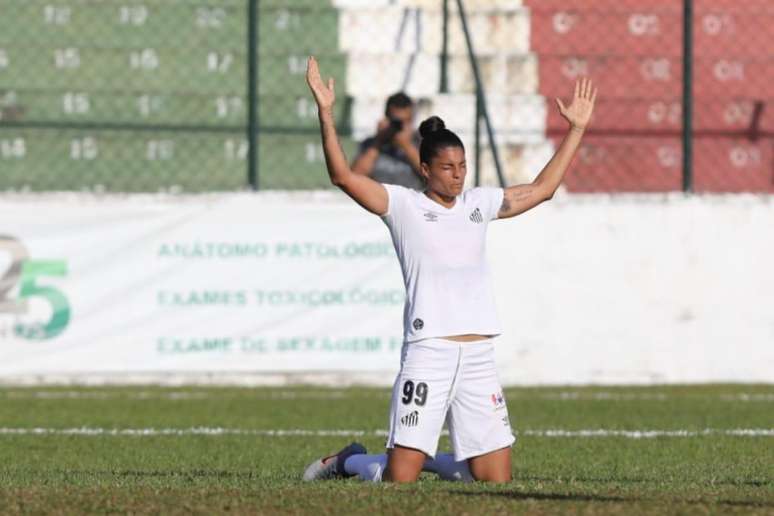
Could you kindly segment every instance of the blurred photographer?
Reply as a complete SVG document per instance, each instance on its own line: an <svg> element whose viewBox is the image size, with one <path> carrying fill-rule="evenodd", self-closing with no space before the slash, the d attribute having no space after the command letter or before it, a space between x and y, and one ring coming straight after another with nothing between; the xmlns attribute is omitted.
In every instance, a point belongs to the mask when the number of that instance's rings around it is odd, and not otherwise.
<svg viewBox="0 0 774 516"><path fill-rule="evenodd" d="M418 133L414 129L414 104L411 98L401 92L388 97L385 109L385 118L379 121L376 134L361 143L358 154L352 165L353 172L368 176L381 183L393 184L424 191L425 183L420 174L419 143Z"/></svg>

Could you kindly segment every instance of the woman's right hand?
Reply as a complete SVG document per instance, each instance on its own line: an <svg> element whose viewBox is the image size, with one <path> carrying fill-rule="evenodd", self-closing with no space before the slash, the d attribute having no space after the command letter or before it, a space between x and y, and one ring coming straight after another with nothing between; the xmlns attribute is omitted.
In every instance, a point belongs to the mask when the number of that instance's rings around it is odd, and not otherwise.
<svg viewBox="0 0 774 516"><path fill-rule="evenodd" d="M307 74L306 75L307 82L314 96L316 102L320 111L331 109L335 101L335 87L333 78L329 78L327 86L324 83L320 75L318 64L314 56L310 56L308 62Z"/></svg>

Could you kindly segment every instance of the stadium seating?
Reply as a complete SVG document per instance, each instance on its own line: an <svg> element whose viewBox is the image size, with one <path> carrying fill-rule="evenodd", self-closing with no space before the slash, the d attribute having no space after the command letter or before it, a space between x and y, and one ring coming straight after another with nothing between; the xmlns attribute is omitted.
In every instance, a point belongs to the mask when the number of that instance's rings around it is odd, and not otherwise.
<svg viewBox="0 0 774 516"><path fill-rule="evenodd" d="M340 47L348 56L347 91L353 98L352 120L353 136L358 140L373 132L377 121L382 114L385 97L402 89L419 101L418 118L438 114L458 133L472 151L475 128L475 84L464 35L456 10L456 2L450 2L451 14L448 45L448 93L439 93L441 76L442 24L441 1L402 1L389 3L341 1L334 2L340 7ZM537 62L529 52L529 16L518 2L467 2L469 22L483 80L487 88L490 115L497 134L497 143L509 182L526 179L524 164L537 161L533 156L546 154L545 117L545 101L537 95ZM491 155L484 153L482 175L484 184L497 184ZM379 20L378 29L374 28L374 20ZM469 183L475 176L469 174Z"/></svg>
<svg viewBox="0 0 774 516"><path fill-rule="evenodd" d="M261 188L287 189L312 188L324 188L330 186L324 163L320 142L316 107L304 79L308 55L315 54L325 77L334 77L337 83L336 117L341 125L342 145L351 155L354 143L348 136L350 131L348 122L351 103L346 94L347 58L339 49L339 10L326 1L296 0L290 2L262 2L259 14L259 61L258 74L259 106L258 119L262 131L259 136L258 161Z"/></svg>
<svg viewBox="0 0 774 516"><path fill-rule="evenodd" d="M594 129L607 137L600 141L587 141L586 155L618 156L605 164L594 165L587 159L579 159L567 182L569 190L584 191L672 190L678 182L658 166L663 157L675 155L659 140L669 135L678 136L682 126L682 4L667 0L526 0L532 18L531 49L538 54L540 63L540 93L550 98L561 94L567 81L581 75L592 75L604 94L595 114ZM774 87L765 78L774 76L774 65L764 57L774 35L770 28L774 15L770 2L759 0L744 2L699 0L695 3L694 56L694 127L697 131L694 166L695 186L698 191L774 191L770 141L755 141L756 133L767 129L754 126L753 114L756 103L763 109L774 95ZM547 128L550 134L557 134L565 124L554 111L548 110ZM632 136L640 136L642 145L633 145Z"/></svg>
<svg viewBox="0 0 774 516"><path fill-rule="evenodd" d="M123 5L105 2L0 0L0 159L4 160L0 188L67 189L100 188L131 191L231 189L245 187L245 127L247 119L247 3L241 0L212 0L200 3L149 0ZM680 151L682 76L682 9L672 0L467 0L467 12L499 150L509 183L531 180L546 161L566 124L554 108L553 97L568 97L575 78L590 74L603 92L587 147L567 181L569 191L646 191L679 189L680 167L671 165ZM440 0L262 0L258 12L258 157L262 188L316 188L329 186L323 173L315 107L303 81L307 54L317 54L324 74L337 79L337 117L345 147L351 154L357 141L372 133L388 95L402 89L419 100L419 117L440 113L472 149L475 127L475 83L455 2L450 2L448 92L438 93L441 80L442 16ZM774 87L774 65L768 57L774 42L774 10L768 0L695 0L695 73L696 188L708 191L774 191L771 151ZM483 183L496 184L491 155L483 154Z"/></svg>
<svg viewBox="0 0 774 516"><path fill-rule="evenodd" d="M246 2L231 0L197 4L148 0L134 4L28 1L0 0L0 120L0 156L5 160L0 188L55 189L99 189L128 191L237 189L246 186L245 131L247 117ZM316 52L325 71L344 82L346 61L338 51L338 11L322 0L265 1L261 2L258 20L258 76L260 133L258 155L265 186L277 188L314 188L326 185L318 153L308 150L319 143L316 114L303 79L308 53ZM342 118L348 102L339 103Z"/></svg>
<svg viewBox="0 0 774 516"><path fill-rule="evenodd" d="M774 157L771 140L752 141L747 139L710 137L697 139L694 144L695 148L694 166L697 172L695 179L697 191L706 192L774 192L774 183L772 179Z"/></svg>

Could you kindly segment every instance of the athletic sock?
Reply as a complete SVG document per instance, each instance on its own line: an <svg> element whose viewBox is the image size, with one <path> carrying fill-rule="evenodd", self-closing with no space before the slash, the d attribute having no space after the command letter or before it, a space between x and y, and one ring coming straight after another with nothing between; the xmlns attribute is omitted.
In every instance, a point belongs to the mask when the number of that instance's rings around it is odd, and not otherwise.
<svg viewBox="0 0 774 516"><path fill-rule="evenodd" d="M435 459L428 458L425 463L422 470L438 474L441 479L445 480L454 481L473 482L474 480L470 472L468 465L467 460L456 462L453 455L445 453L436 455Z"/></svg>
<svg viewBox="0 0 774 516"><path fill-rule="evenodd" d="M387 458L386 454L373 455L359 454L348 457L344 464L344 471L351 475L357 475L362 481L380 482L387 463ZM423 471L434 473L444 480L453 481L474 482L466 460L456 462L452 454L437 454L435 459L427 459L423 467Z"/></svg>
<svg viewBox="0 0 774 516"><path fill-rule="evenodd" d="M381 482L382 474L386 467L387 462L387 458L386 454L375 455L357 454L347 458L344 464L344 468L345 472L351 475L357 475L362 481Z"/></svg>

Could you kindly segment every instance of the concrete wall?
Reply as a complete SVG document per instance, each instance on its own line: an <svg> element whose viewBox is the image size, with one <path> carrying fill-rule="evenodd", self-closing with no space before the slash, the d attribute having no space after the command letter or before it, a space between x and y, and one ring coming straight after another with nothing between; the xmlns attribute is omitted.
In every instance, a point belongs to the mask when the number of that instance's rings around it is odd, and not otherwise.
<svg viewBox="0 0 774 516"><path fill-rule="evenodd" d="M490 229L489 253L494 270L499 307L506 331L498 351L504 383L643 383L719 381L774 382L774 198L747 196L707 196L687 197L677 194L666 196L578 196L552 201L512 220L495 222Z"/></svg>

